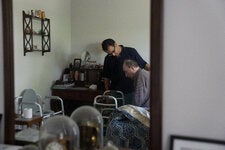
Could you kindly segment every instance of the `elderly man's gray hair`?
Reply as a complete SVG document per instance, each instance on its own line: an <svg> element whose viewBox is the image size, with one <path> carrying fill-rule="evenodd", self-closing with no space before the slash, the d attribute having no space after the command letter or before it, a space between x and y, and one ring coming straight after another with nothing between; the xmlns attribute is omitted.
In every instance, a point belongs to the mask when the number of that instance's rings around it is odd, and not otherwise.
<svg viewBox="0 0 225 150"><path fill-rule="evenodd" d="M139 66L135 60L127 59L125 60L124 61L124 65L130 68L131 67L139 67Z"/></svg>

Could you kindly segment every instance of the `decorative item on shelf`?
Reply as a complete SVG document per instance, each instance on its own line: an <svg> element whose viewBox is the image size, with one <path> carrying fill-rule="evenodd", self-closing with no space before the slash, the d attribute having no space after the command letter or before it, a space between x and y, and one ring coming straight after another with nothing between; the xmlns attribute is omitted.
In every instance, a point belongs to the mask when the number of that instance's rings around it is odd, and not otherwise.
<svg viewBox="0 0 225 150"><path fill-rule="evenodd" d="M79 129L76 122L75 122L70 118L66 116L58 115L56 116L54 116L47 119L43 125L40 130L40 134L39 147L41 150L74 150L79 149L79 145L80 137Z"/></svg>
<svg viewBox="0 0 225 150"><path fill-rule="evenodd" d="M77 58L75 58L74 61L74 69L80 69L81 65L81 59Z"/></svg>
<svg viewBox="0 0 225 150"><path fill-rule="evenodd" d="M39 13L38 15L38 10L35 10L35 12L34 16L37 17L38 17Z"/></svg>
<svg viewBox="0 0 225 150"><path fill-rule="evenodd" d="M72 74L74 74L73 70L73 66L71 62L69 65L69 77L68 82L70 82L70 83L74 81L74 75Z"/></svg>
<svg viewBox="0 0 225 150"><path fill-rule="evenodd" d="M30 10L27 10L25 14L30 15L31 15L31 14Z"/></svg>
<svg viewBox="0 0 225 150"><path fill-rule="evenodd" d="M47 35L45 31L41 30L40 29L37 33L36 31L36 34L45 35Z"/></svg>
<svg viewBox="0 0 225 150"><path fill-rule="evenodd" d="M25 29L25 33L29 34L32 33L32 29L30 27L26 27Z"/></svg>
<svg viewBox="0 0 225 150"><path fill-rule="evenodd" d="M81 66L81 59L77 58L76 58L74 60L74 81L79 81L80 70Z"/></svg>
<svg viewBox="0 0 225 150"><path fill-rule="evenodd" d="M70 68L69 70L69 68L65 68L62 78L63 83L68 83L69 79Z"/></svg>
<svg viewBox="0 0 225 150"><path fill-rule="evenodd" d="M34 17L34 12L35 11L31 10L31 16Z"/></svg>
<svg viewBox="0 0 225 150"><path fill-rule="evenodd" d="M33 50L37 50L38 49L37 45L33 45Z"/></svg>
<svg viewBox="0 0 225 150"><path fill-rule="evenodd" d="M35 31L33 31L34 36L35 34L39 34Z"/></svg>
<svg viewBox="0 0 225 150"><path fill-rule="evenodd" d="M35 10L35 16L39 18L41 18L41 10Z"/></svg>
<svg viewBox="0 0 225 150"><path fill-rule="evenodd" d="M74 80L77 81L79 80L79 70L75 70L74 73Z"/></svg>
<svg viewBox="0 0 225 150"><path fill-rule="evenodd" d="M87 63L91 58L91 56L89 52L87 51L83 51L85 52L82 52L81 56L82 64L84 67L85 68L87 68Z"/></svg>
<svg viewBox="0 0 225 150"><path fill-rule="evenodd" d="M81 69L79 75L79 80L81 81L85 81L85 73L83 69Z"/></svg>
<svg viewBox="0 0 225 150"><path fill-rule="evenodd" d="M41 18L44 19L45 17L45 11L41 11Z"/></svg>
<svg viewBox="0 0 225 150"><path fill-rule="evenodd" d="M32 16L33 17L37 17L43 19L45 18L45 11L40 10L36 9L35 11L33 10L27 10L25 14L28 15Z"/></svg>
<svg viewBox="0 0 225 150"><path fill-rule="evenodd" d="M74 110L70 118L76 122L79 128L80 132L80 149L84 150L97 149L102 149L103 147L103 120L101 115L99 111L95 108L91 106L81 106Z"/></svg>
<svg viewBox="0 0 225 150"><path fill-rule="evenodd" d="M103 65L100 64L96 64L94 68L97 69L103 69Z"/></svg>

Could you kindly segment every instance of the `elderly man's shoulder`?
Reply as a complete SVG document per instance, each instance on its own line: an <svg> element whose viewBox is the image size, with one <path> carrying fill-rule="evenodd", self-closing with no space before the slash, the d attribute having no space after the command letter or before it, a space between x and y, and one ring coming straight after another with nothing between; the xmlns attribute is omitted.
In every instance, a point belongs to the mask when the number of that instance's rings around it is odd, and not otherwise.
<svg viewBox="0 0 225 150"><path fill-rule="evenodd" d="M150 72L144 69L141 69L141 73L144 74L150 75Z"/></svg>

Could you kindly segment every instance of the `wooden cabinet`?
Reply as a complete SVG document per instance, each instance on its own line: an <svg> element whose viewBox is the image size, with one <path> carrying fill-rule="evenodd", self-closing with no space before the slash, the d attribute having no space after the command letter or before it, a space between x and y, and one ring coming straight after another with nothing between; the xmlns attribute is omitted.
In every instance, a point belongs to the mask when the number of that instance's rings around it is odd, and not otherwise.
<svg viewBox="0 0 225 150"><path fill-rule="evenodd" d="M27 52L32 52L37 51L42 53L43 56L45 52L50 52L51 50L50 31L50 19L46 18L42 18L34 16L35 15L26 14L24 10L23 13L23 40L24 52L24 56L25 56Z"/></svg>

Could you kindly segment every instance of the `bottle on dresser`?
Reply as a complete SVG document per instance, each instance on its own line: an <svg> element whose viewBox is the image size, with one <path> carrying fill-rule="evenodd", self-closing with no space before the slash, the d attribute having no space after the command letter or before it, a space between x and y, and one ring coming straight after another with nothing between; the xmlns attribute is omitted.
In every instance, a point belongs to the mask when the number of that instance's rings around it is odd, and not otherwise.
<svg viewBox="0 0 225 150"><path fill-rule="evenodd" d="M70 83L74 81L74 77L73 79L74 76L73 74L74 74L73 70L73 66L71 62L69 65L69 75L68 82Z"/></svg>

